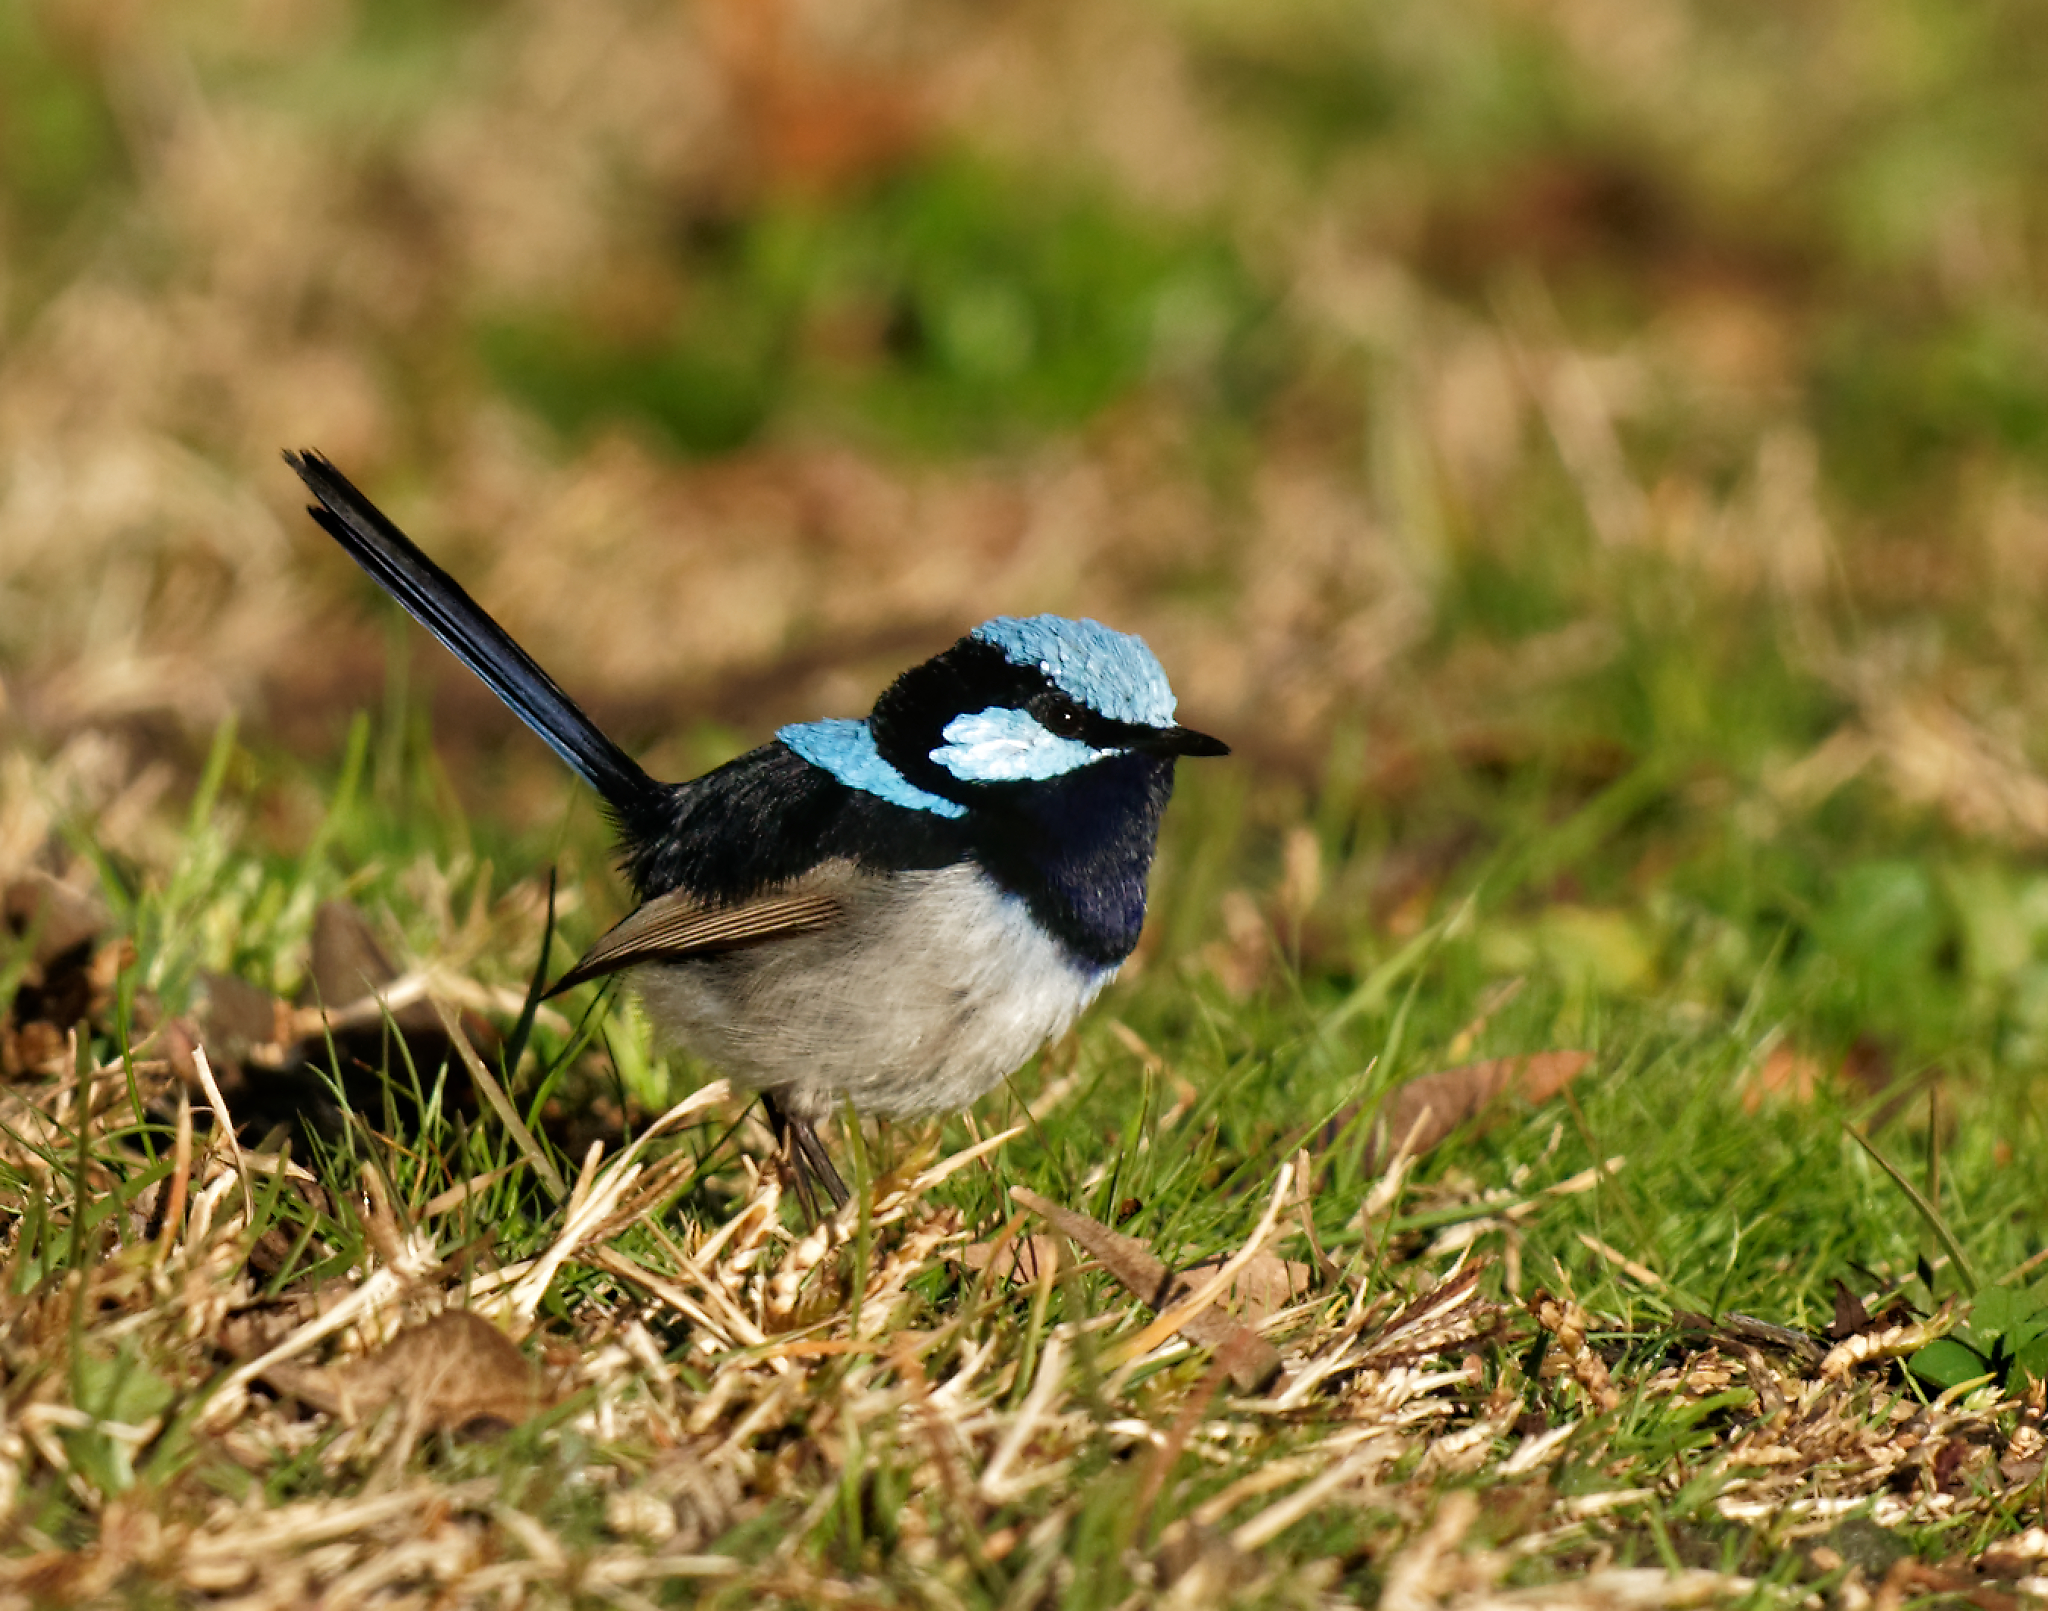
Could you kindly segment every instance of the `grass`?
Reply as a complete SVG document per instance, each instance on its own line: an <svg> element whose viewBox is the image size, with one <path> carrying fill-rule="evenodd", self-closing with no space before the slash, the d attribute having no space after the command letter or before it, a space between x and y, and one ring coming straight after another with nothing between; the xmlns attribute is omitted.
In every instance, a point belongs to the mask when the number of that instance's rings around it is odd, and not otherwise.
<svg viewBox="0 0 2048 1611"><path fill-rule="evenodd" d="M1663 775L1625 775L1563 813L1499 790L1490 848L1450 879L1412 936L1354 935L1346 967L1294 960L1332 908L1296 829L1261 937L1149 953L1078 1033L967 1120L841 1138L859 1200L828 1232L783 1203L759 1127L715 1090L643 1147L656 1106L706 1075L653 1056L636 1017L587 999L539 1016L505 1083L538 1153L465 1089L460 1061L381 1060L393 1097L330 1130L284 1126L237 1157L177 1064L175 1019L141 1032L195 954L288 989L303 972L313 904L345 891L457 998L496 1001L506 1030L546 929L534 874L501 884L471 828L439 813L413 750L371 777L379 737L364 723L306 854L266 854L251 825L302 764L248 752L228 730L165 866L130 870L119 972L74 1051L19 1075L9 1095L7 1329L18 1585L57 1598L241 1591L271 1598L385 1585L810 1599L838 1584L880 1599L1117 1604L1133 1593L1227 1594L1251 1604L1387 1592L1410 1578L1456 1591L1682 1566L1688 1593L1789 1596L1925 1559L1923 1588L1970 1586L2032 1511L2038 1402L1982 1382L1944 1400L1896 1362L1957 1318L1959 1252L1988 1285L2034 1253L2041 1219L2026 1105L1969 1069L1900 1071L1882 1087L1836 1077L1809 1052L1873 942L1817 901L1797 936L1776 902L1718 876L1727 847ZM1009 1195L1022 1186L1143 1241L1183 1269L1239 1251L1274 1201L1281 1211L1228 1305L1258 1304L1287 1374L1260 1391L1221 1381L1207 1349L1167 1335L1129 1352L1154 1311L1086 1244L1010 1275L1005 1242L1047 1229ZM1967 878L1847 868L1853 915L1880 908L1898 944L1882 982L1938 1023L1967 1022L1972 964L1945 948L2000 882L1981 859ZM1376 1096L1450 1065L1555 1047L1592 1054L1561 1100L1498 1108L1402 1161L1368 1125ZM1158 934L1186 933L1255 852L1259 812L1240 778L1186 778L1156 878ZM379 1376L380 1344L447 1307L474 1310L526 1339L526 1362L499 1383L465 1361L459 1395L418 1364ZM1861 1362L1823 1364L1837 1281L1934 1319L1872 1322ZM1585 880L1688 842L1683 862L1611 905L1531 897L1530 881ZM578 811L550 854L601 882L598 825ZM269 970L195 941L221 912L220 937L272 934ZM567 1136L566 1108L612 1114L589 1157ZM1821 1339L1799 1347L1730 1327L1742 1314ZM545 851L494 843L491 860L534 867ZM1718 888L1720 914L1671 890ZM565 941L596 924L570 899ZM315 1031L309 1061L341 1078Z"/></svg>
<svg viewBox="0 0 2048 1611"><path fill-rule="evenodd" d="M2041 1582L2042 1076L2048 1065L2048 711L2037 21L2027 12L1490 5L1060 6L822 25L785 7L510 6L102 7L87 1L0 16L0 1002L0 1591L26 1602L404 1598L1106 1606L2007 1600ZM317 543L276 451L329 448L660 773L695 773L794 719L860 711L890 673L998 610L1055 608L1144 630L1231 763L1187 768L1167 825L1144 948L1080 1029L964 1117L835 1136L857 1208L823 1232L781 1198L760 1124L700 1066L657 1052L631 1002L586 990L536 1011L530 988L618 912L601 823L540 752Z"/></svg>

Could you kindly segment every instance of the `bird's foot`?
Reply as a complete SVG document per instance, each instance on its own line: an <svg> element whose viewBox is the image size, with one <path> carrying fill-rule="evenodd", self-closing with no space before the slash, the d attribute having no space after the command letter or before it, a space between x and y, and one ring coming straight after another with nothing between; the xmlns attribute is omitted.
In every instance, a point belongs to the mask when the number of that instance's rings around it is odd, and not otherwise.
<svg viewBox="0 0 2048 1611"><path fill-rule="evenodd" d="M850 1193L836 1169L813 1122L784 1109L772 1096L764 1094L762 1098L769 1121L780 1147L782 1165L788 1173L797 1196L808 1218L815 1224L823 1218L817 1199L817 1188L822 1188L836 1210L849 1202Z"/></svg>

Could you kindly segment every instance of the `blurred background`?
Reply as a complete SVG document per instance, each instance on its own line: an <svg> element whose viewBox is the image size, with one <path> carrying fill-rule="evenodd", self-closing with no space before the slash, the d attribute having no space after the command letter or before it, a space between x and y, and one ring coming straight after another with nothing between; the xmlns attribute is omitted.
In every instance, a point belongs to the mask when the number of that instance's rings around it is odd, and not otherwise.
<svg viewBox="0 0 2048 1611"><path fill-rule="evenodd" d="M448 803L558 837L569 781L448 659L407 629L309 523L280 448L317 446L372 492L656 772L680 776L797 719L861 712L887 676L994 612L1085 613L1148 636L1196 724L1229 737L1241 760L1188 786L1220 849L1178 943L1221 993L1243 998L1293 966L1339 991L1463 892L1504 845L1537 843L1479 930L1473 977L1546 977L1567 1013L1576 981L1699 1015L1737 1013L1768 973L1797 1031L1778 1071L2048 1064L2048 791L2040 717L2048 698L2048 319L2044 319L2048 9L1828 0L1003 0L19 0L0 15L0 867L51 859L67 822L128 867L161 865L216 730L310 770L251 809L278 855L305 851L359 709L416 715ZM208 965L291 969L231 924L200 936Z"/></svg>

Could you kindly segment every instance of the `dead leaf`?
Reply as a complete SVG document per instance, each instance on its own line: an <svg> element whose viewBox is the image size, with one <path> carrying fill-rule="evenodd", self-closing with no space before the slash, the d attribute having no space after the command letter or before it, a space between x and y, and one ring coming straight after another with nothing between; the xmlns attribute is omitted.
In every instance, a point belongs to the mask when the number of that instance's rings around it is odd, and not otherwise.
<svg viewBox="0 0 2048 1611"><path fill-rule="evenodd" d="M834 58L816 30L803 27L807 9L775 0L730 0L710 11L707 39L725 72L727 88L753 163L768 182L813 191L827 190L896 168L929 141L933 115L920 85L911 78Z"/></svg>
<svg viewBox="0 0 2048 1611"><path fill-rule="evenodd" d="M1118 1233L1083 1214L1054 1203L1023 1188L1012 1188L1013 1199L1042 1217L1104 1265L1137 1298L1158 1313L1194 1295L1195 1285L1169 1271L1144 1241ZM1257 1392L1269 1384L1281 1371L1279 1352L1243 1322L1212 1305L1191 1319L1180 1330L1193 1343L1213 1350L1242 1392Z"/></svg>
<svg viewBox="0 0 2048 1611"><path fill-rule="evenodd" d="M45 873L34 873L10 883L0 895L0 922L11 937L33 936L31 966L42 967L95 941L108 924L104 910L96 900Z"/></svg>
<svg viewBox="0 0 2048 1611"><path fill-rule="evenodd" d="M1312 1272L1308 1265L1261 1250L1238 1271L1224 1291L1222 1301L1249 1324L1255 1325L1308 1294ZM1227 1259L1219 1254L1185 1267L1180 1273L1192 1289L1220 1269Z"/></svg>
<svg viewBox="0 0 2048 1611"><path fill-rule="evenodd" d="M109 944L100 957L95 949L108 920L97 901L47 874L37 873L11 882L0 894L0 930L7 942L0 954L0 966L17 962L22 967L12 1000L0 1005L0 1072L10 1077L31 1071L59 1073L68 1057L67 1032L105 1006L127 950L125 942Z"/></svg>
<svg viewBox="0 0 2048 1611"><path fill-rule="evenodd" d="M1872 1322L1865 1303L1836 1276L1834 1283L1833 1319L1826 1334L1832 1341L1839 1341L1867 1329Z"/></svg>
<svg viewBox="0 0 2048 1611"><path fill-rule="evenodd" d="M332 1134L346 1123L343 1107L333 1100L329 1062L338 1067L347 1109L372 1117L383 1114L388 1099L407 1112L411 1103L405 1080L385 1081L382 1071L407 1061L390 1043L396 1030L415 1068L428 1071L448 1064L452 1072L445 1100L465 1116L476 1112L476 1094L460 1064L450 1060L452 1045L431 1001L415 998L386 1011L379 994L399 979L362 912L345 901L329 901L317 910L308 956L307 979L297 1006L235 976L204 971L195 1012L198 1035L214 1058L221 1085L238 1124L261 1131L281 1122ZM460 1020L473 1045L487 1054L498 1044L496 1030L476 1013L464 1008Z"/></svg>
<svg viewBox="0 0 2048 1611"><path fill-rule="evenodd" d="M347 901L331 900L322 903L316 911L309 949L307 999L312 1002L344 1003L378 992L396 980L398 972L379 945L364 914Z"/></svg>
<svg viewBox="0 0 2048 1611"><path fill-rule="evenodd" d="M1899 1606L1908 1599L1928 1595L1955 1596L1985 1611L2018 1611L2023 1602L2018 1597L1989 1586L1966 1566L1963 1570L1929 1565L1908 1556L1893 1563L1878 1591L1875 1602L1880 1607Z"/></svg>
<svg viewBox="0 0 2048 1611"><path fill-rule="evenodd" d="M1810 1105L1819 1089L1828 1082L1828 1071L1818 1060L1782 1042L1773 1048L1753 1077L1744 1082L1741 1100L1745 1113L1756 1113L1768 1099L1778 1099L1799 1106Z"/></svg>
<svg viewBox="0 0 2048 1611"><path fill-rule="evenodd" d="M1806 1367L1818 1366L1826 1351L1819 1342L1805 1332L1767 1322L1730 1310L1718 1319L1685 1309L1676 1309L1672 1317L1673 1324L1680 1332L1702 1334L1719 1345L1737 1350L1752 1345L1790 1355Z"/></svg>
<svg viewBox="0 0 2048 1611"><path fill-rule="evenodd" d="M511 1427L527 1420L550 1400L540 1372L505 1334L470 1310L448 1310L421 1324L404 1329L372 1354L349 1364L327 1367L272 1366L262 1379L313 1408L355 1423L396 1402L405 1402L425 1429L453 1431L487 1422Z"/></svg>
<svg viewBox="0 0 2048 1611"><path fill-rule="evenodd" d="M1420 1157L1459 1129L1513 1098L1534 1106L1554 1097L1594 1062L1590 1052L1563 1050L1478 1061L1423 1075L1388 1095L1366 1139L1362 1168L1370 1174L1392 1150L1413 1134L1412 1154ZM1360 1109L1355 1105L1339 1113L1324 1132L1333 1138L1350 1125Z"/></svg>
<svg viewBox="0 0 2048 1611"><path fill-rule="evenodd" d="M281 1067L292 1040L290 1006L267 990L232 975L202 969L199 978L199 993L194 1010L201 1036L214 1055L238 1064L252 1062L260 1066Z"/></svg>
<svg viewBox="0 0 2048 1611"><path fill-rule="evenodd" d="M1858 1033L1845 1053L1841 1065L1841 1074L1858 1096L1867 1099L1884 1094L1894 1083L1896 1076L1895 1058L1884 1042L1867 1030Z"/></svg>
<svg viewBox="0 0 2048 1611"><path fill-rule="evenodd" d="M978 1272L989 1269L993 1260L996 1276L1014 1283L1035 1284L1045 1269L1058 1267L1058 1243L1055 1237L1044 1234L1012 1239L998 1257L999 1242L977 1242L960 1249L960 1259L968 1268Z"/></svg>

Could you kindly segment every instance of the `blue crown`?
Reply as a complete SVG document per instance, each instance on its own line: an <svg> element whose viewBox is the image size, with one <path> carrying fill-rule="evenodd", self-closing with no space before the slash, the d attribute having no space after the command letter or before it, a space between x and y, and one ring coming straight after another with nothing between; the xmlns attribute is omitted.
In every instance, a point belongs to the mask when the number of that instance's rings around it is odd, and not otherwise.
<svg viewBox="0 0 2048 1611"><path fill-rule="evenodd" d="M1162 666L1142 638L1106 627L1093 620L1039 615L1028 617L997 617L975 628L970 637L999 649L1013 665L1037 667L1065 694L1105 717L1157 727L1170 727L1174 721L1176 702Z"/></svg>

